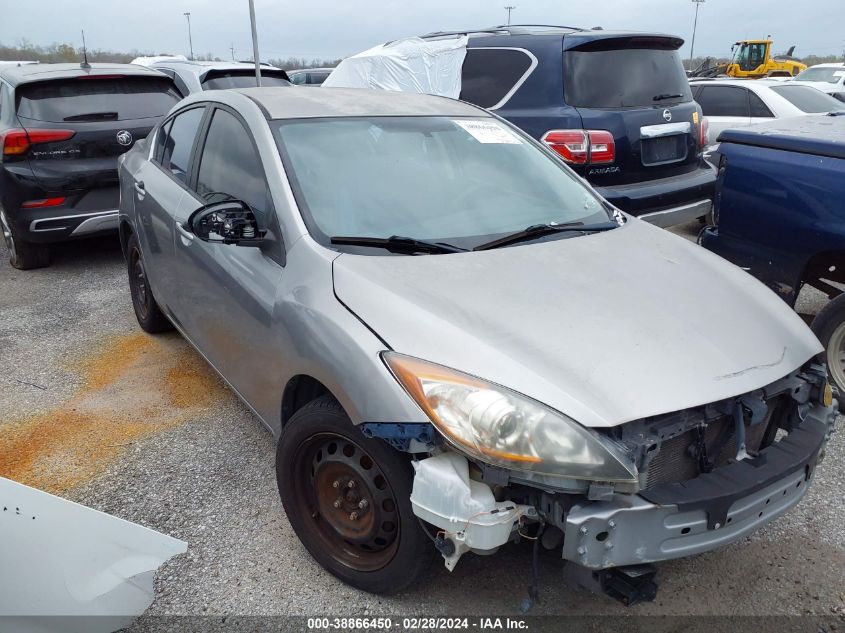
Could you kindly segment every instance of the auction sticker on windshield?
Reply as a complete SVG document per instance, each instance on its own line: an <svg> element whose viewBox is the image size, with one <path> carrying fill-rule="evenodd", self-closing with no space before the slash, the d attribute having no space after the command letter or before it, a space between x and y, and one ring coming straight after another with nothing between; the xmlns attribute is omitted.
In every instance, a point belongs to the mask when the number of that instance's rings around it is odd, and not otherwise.
<svg viewBox="0 0 845 633"><path fill-rule="evenodd" d="M465 130L477 140L482 143L515 144L521 144L522 142L519 138L504 127L496 122L492 121L466 120L455 120L454 123Z"/></svg>

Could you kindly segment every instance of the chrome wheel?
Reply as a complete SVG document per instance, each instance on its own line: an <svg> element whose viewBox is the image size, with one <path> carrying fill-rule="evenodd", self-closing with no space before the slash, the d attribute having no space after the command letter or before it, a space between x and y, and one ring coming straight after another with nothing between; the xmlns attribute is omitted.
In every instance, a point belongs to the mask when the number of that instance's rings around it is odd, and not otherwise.
<svg viewBox="0 0 845 633"><path fill-rule="evenodd" d="M826 357L829 373L835 384L842 390L845 386L845 322L841 322L833 331L828 342L826 350Z"/></svg>
<svg viewBox="0 0 845 633"><path fill-rule="evenodd" d="M15 244L11 229L5 214L4 210L0 207L0 228L2 228L3 238L6 245L10 253L10 258L15 261L16 258L16 251Z"/></svg>

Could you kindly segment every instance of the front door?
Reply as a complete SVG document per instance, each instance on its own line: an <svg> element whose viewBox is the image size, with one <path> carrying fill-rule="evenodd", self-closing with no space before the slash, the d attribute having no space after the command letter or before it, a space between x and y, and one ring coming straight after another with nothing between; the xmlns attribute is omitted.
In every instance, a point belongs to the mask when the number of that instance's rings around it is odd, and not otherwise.
<svg viewBox="0 0 845 633"><path fill-rule="evenodd" d="M280 382L282 361L281 346L274 324L276 299L284 269L284 249L278 222L261 160L252 136L238 115L224 107L216 107L198 145L190 196L180 205L184 220L176 224L176 266L179 272L179 314L183 316L183 328L189 337L231 384L266 421L278 417L283 386ZM245 202L256 216L260 231L265 232L262 246L241 246L201 241L183 227L192 212L206 204L232 199Z"/></svg>

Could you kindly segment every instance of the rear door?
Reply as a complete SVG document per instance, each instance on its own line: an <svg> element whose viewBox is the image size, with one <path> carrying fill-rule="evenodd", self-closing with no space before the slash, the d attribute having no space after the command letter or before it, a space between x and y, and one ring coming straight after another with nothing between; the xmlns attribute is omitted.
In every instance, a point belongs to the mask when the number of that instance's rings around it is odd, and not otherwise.
<svg viewBox="0 0 845 633"><path fill-rule="evenodd" d="M67 195L69 204L79 211L117 209L119 200L117 166L117 157L129 149L136 140L144 138L158 122L181 98L168 77L104 75L86 75L79 77L36 82L18 86L15 96L17 118L21 126L34 136L41 130L56 130L65 139L34 145L28 154L30 166L39 185L49 192Z"/></svg>
<svg viewBox="0 0 845 633"><path fill-rule="evenodd" d="M737 86L712 84L708 83L695 88L695 98L701 107L704 115L708 117L711 141L715 142L721 132L727 129L745 127L751 124L749 91L745 88Z"/></svg>
<svg viewBox="0 0 845 633"><path fill-rule="evenodd" d="M133 173L131 191L125 191L134 197L135 216L148 276L158 301L175 320L179 321L179 316L175 309L179 291L176 279L174 247L176 223L185 220L183 207L192 207L193 200L188 187L191 159L206 110L205 106L201 104L178 111L165 121L155 136L149 159L141 162L139 169Z"/></svg>
<svg viewBox="0 0 845 633"><path fill-rule="evenodd" d="M563 41L564 101L579 111L584 129L610 131L615 142L615 159L612 163L587 166L586 174L590 181L601 186L614 185L667 177L695 170L699 164L699 114L677 51L680 40L666 37L637 36L592 40L568 49L567 36Z"/></svg>

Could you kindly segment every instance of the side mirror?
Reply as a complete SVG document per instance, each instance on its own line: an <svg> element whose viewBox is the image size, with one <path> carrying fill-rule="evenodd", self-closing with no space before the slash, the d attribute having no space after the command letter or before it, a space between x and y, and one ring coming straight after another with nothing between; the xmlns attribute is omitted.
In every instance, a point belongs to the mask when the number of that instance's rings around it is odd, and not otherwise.
<svg viewBox="0 0 845 633"><path fill-rule="evenodd" d="M204 241L243 246L259 246L263 241L264 232L259 230L255 215L246 203L238 200L210 203L192 214L188 220L188 225L192 233Z"/></svg>

